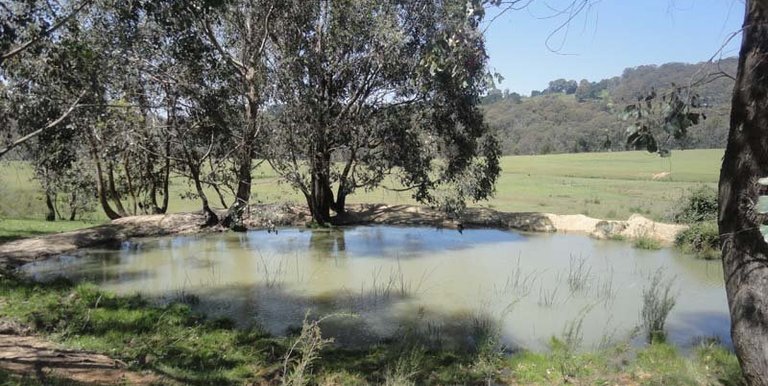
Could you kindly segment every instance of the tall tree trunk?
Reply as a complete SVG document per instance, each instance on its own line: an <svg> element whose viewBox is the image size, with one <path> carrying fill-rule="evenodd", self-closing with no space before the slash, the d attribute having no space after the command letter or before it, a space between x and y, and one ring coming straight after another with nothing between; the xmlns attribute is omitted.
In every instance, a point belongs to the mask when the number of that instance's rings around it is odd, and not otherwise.
<svg viewBox="0 0 768 386"><path fill-rule="evenodd" d="M324 225L330 223L331 219L330 212L331 207L335 205L334 202L333 192L330 185L330 155L322 152L315 156L311 165L312 170L311 183L311 189L308 203L313 217L313 220L319 224Z"/></svg>
<svg viewBox="0 0 768 386"><path fill-rule="evenodd" d="M203 189L203 186L200 179L200 170L198 166L190 164L190 171L192 175L196 190L197 193L201 201L205 218L205 222L203 226L207 227L212 225L218 224L219 220L217 215L210 207L208 199Z"/></svg>
<svg viewBox="0 0 768 386"><path fill-rule="evenodd" d="M55 221L56 217L56 213L51 195L51 194L47 192L45 193L46 203L47 209L48 211L46 215L46 221Z"/></svg>
<svg viewBox="0 0 768 386"><path fill-rule="evenodd" d="M246 152L249 154L243 154L239 160L237 172L238 185L235 204L248 204L250 199L252 178L251 176L252 164L252 160L250 156L250 152Z"/></svg>
<svg viewBox="0 0 768 386"><path fill-rule="evenodd" d="M245 80L247 87L245 109L245 129L241 141L240 155L238 161L237 177L238 179L238 186L234 205L248 204L250 199L252 178L251 174L252 170L252 161L254 146L258 132L259 98L259 91L256 84L256 71L250 68L245 76Z"/></svg>
<svg viewBox="0 0 768 386"><path fill-rule="evenodd" d="M346 191L342 189L339 189L336 198L336 200L333 206L333 210L339 215L343 215L345 212L346 199L347 195Z"/></svg>
<svg viewBox="0 0 768 386"><path fill-rule="evenodd" d="M149 207L151 207L151 214L157 214L161 213L159 206L157 202L157 186L156 182L152 182L150 187L149 196L149 201L147 205ZM144 214L148 214L146 205L143 209Z"/></svg>
<svg viewBox="0 0 768 386"><path fill-rule="evenodd" d="M132 215L138 214L137 210L138 208L138 199L136 193L134 189L133 181L131 176L130 163L127 153L124 159L124 165L126 178L126 182L128 190L132 203Z"/></svg>
<svg viewBox="0 0 768 386"><path fill-rule="evenodd" d="M77 194L76 192L72 192L70 198L70 214L69 221L75 221L77 213L77 205L76 207L77 199Z"/></svg>
<svg viewBox="0 0 768 386"><path fill-rule="evenodd" d="M115 203L115 207L120 216L126 216L126 212L122 204L120 195L117 191L114 179L114 165L110 162L108 166L108 182L109 196L113 201Z"/></svg>
<svg viewBox="0 0 768 386"><path fill-rule="evenodd" d="M112 220L120 218L121 216L111 208L108 199L106 192L101 161L95 149L92 144L92 156L94 160L96 168L97 186L97 194L101 205L104 212L108 218Z"/></svg>
<svg viewBox="0 0 768 386"><path fill-rule="evenodd" d="M162 183L163 200L158 212L163 214L167 212L169 204L169 186L171 167L171 141L170 136L166 136L165 146L164 150L165 154L165 160ZM173 117L171 123L175 123L175 109L173 109Z"/></svg>
<svg viewBox="0 0 768 386"><path fill-rule="evenodd" d="M163 195L162 203L160 207L158 212L163 214L167 212L169 204L169 187L171 164L169 158L166 158L166 162L164 172L162 183L162 187ZM167 154L170 154L170 150L169 150Z"/></svg>
<svg viewBox="0 0 768 386"><path fill-rule="evenodd" d="M223 194L220 189L218 184L214 183L210 185L214 190L216 193L219 199L222 206L222 207L226 208L227 204Z"/></svg>
<svg viewBox="0 0 768 386"><path fill-rule="evenodd" d="M758 229L765 216L757 214L755 205L762 190L756 179L768 176L768 60L768 4L767 0L748 0L746 6L746 12L737 78L733 96L729 137L721 171L719 189L719 230L721 235L725 283L731 318L731 333L735 349L745 377L750 385L768 385L768 245Z"/></svg>

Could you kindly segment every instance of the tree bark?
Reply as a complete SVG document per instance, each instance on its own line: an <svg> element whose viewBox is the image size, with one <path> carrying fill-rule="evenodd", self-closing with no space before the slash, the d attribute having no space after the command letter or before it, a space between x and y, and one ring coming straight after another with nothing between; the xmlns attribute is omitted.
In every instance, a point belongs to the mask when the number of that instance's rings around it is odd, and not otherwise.
<svg viewBox="0 0 768 386"><path fill-rule="evenodd" d="M77 194L76 192L72 192L70 198L70 212L69 221L75 221L77 214L77 208L76 204L77 200Z"/></svg>
<svg viewBox="0 0 768 386"><path fill-rule="evenodd" d="M166 157L165 162L164 173L162 182L163 198L162 203L157 213L163 214L167 212L169 204L169 185L171 165L170 156L170 138L166 142Z"/></svg>
<svg viewBox="0 0 768 386"><path fill-rule="evenodd" d="M205 223L202 225L205 227L212 226L218 224L219 220L217 215L213 211L210 207L208 199L203 189L203 186L200 179L200 172L199 167L190 164L190 171L192 175L196 190L199 197L202 203L203 208L203 212L205 216Z"/></svg>
<svg viewBox="0 0 768 386"><path fill-rule="evenodd" d="M321 225L325 225L331 222L330 210L335 205L333 192L331 187L330 178L330 154L320 152L314 156L311 166L312 170L311 181L310 194L308 198L308 202L313 219L317 223Z"/></svg>
<svg viewBox="0 0 768 386"><path fill-rule="evenodd" d="M99 157L95 150L92 149L92 154L95 164L96 168L97 186L97 194L101 205L107 217L111 220L122 218L119 214L112 209L108 201L107 195L105 189L104 179L103 176L102 165Z"/></svg>
<svg viewBox="0 0 768 386"><path fill-rule="evenodd" d="M114 165L110 162L108 166L108 182L109 196L115 204L116 209L120 216L126 216L126 212L122 204L120 195L117 191L114 178Z"/></svg>
<svg viewBox="0 0 768 386"><path fill-rule="evenodd" d="M237 173L238 185L235 204L239 203L248 204L250 199L252 178L251 176L252 162L249 152L248 154L244 154L240 157Z"/></svg>
<svg viewBox="0 0 768 386"><path fill-rule="evenodd" d="M45 194L46 200L46 204L48 212L47 211L46 217L46 221L55 221L56 217L56 213L51 195L47 191Z"/></svg>
<svg viewBox="0 0 768 386"><path fill-rule="evenodd" d="M765 59L768 55L768 0L749 0L746 5L746 12L737 78L733 96L729 138L721 170L719 189L719 230L722 243L723 263L727 296L731 318L731 333L735 349L747 382L752 385L768 385L768 246L758 228L766 218L757 212L755 206L759 195L765 193L765 189L757 183L757 179L768 176L768 63Z"/></svg>

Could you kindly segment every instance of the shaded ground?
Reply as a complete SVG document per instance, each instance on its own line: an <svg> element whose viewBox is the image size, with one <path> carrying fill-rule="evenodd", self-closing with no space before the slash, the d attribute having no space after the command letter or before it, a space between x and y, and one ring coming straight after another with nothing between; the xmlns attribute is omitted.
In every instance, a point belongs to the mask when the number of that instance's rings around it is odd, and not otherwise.
<svg viewBox="0 0 768 386"><path fill-rule="evenodd" d="M84 351L59 349L51 343L32 336L0 335L0 369L19 374L30 376L34 374L34 378L42 384L47 384L50 379L64 379L82 384L120 384L143 385L168 383L163 379L153 374L128 371L124 363L101 354Z"/></svg>
<svg viewBox="0 0 768 386"><path fill-rule="evenodd" d="M336 219L339 225L373 224L431 226L461 229L465 227L507 229L536 232L575 232L588 234L600 238L620 237L630 239L641 237L653 238L666 245L671 245L677 233L687 227L683 225L658 223L635 214L627 221L606 221L581 215L560 215L540 213L524 213L502 212L484 208L470 208L459 218L449 218L443 212L425 207L408 205L360 204L350 206L345 215ZM181 234L225 231L222 227L201 228L205 218L199 213L179 213L175 214L138 216L117 219L111 223L85 229L13 241L0 245L0 266L12 267L43 258L74 252L79 249L100 246L118 246L123 242L132 238ZM290 226L304 226L312 220L305 206L287 205L258 205L251 207L244 224L250 229L259 229Z"/></svg>

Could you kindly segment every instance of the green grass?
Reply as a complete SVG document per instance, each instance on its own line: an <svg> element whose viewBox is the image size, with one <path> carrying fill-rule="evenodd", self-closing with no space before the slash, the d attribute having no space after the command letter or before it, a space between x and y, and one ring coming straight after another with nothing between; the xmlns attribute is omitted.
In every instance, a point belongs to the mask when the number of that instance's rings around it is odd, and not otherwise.
<svg viewBox="0 0 768 386"><path fill-rule="evenodd" d="M716 187L723 149L674 151L671 158L663 158L644 152L589 153L531 156L506 156L501 161L503 171L496 187L496 196L491 200L470 205L482 206L504 211L532 212L546 212L562 214L587 214L594 217L610 219L626 219L633 213L639 213L657 220L669 221L677 203L692 188L702 185ZM32 177L31 168L27 164L12 161L0 163L0 218L31 219L43 219L46 211L40 186ZM290 202L303 203L302 196L280 181L273 170L264 164L254 171L253 202ZM408 192L395 192L379 188L368 192L361 191L347 198L349 203L415 204ZM200 209L198 200L181 199L183 193L193 190L183 178L172 179L169 212L195 211ZM651 181L652 174L672 170L671 178L658 181ZM105 215L99 209L85 218L90 221L106 221ZM208 190L209 199L216 208L222 206L213 191ZM387 186L397 186L388 179Z"/></svg>
<svg viewBox="0 0 768 386"><path fill-rule="evenodd" d="M633 247L638 249L651 250L658 250L662 248L662 245L660 241L654 238L644 234L637 236L633 241Z"/></svg>
<svg viewBox="0 0 768 386"><path fill-rule="evenodd" d="M0 218L0 243L9 241L21 238L61 232L79 229L96 225L99 222L87 221L60 221L50 222L42 220L26 219L4 219Z"/></svg>

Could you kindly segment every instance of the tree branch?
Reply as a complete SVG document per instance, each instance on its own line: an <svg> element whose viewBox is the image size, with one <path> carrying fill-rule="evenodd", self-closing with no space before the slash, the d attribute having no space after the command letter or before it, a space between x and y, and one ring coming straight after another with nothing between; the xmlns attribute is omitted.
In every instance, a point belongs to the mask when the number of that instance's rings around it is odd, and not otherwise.
<svg viewBox="0 0 768 386"><path fill-rule="evenodd" d="M0 55L0 64L6 60L11 58L19 54L48 35L54 32L77 15L80 12L94 0L85 0L68 15L54 24L50 28L31 39L25 43L7 52Z"/></svg>
<svg viewBox="0 0 768 386"><path fill-rule="evenodd" d="M58 125L70 115L78 105L78 104L81 99L85 94L84 90L78 97L72 105L60 116L55 120L51 122L45 126L30 133L18 139L6 147L0 150L0 158L4 155L18 146L41 134L46 130L50 129Z"/></svg>

